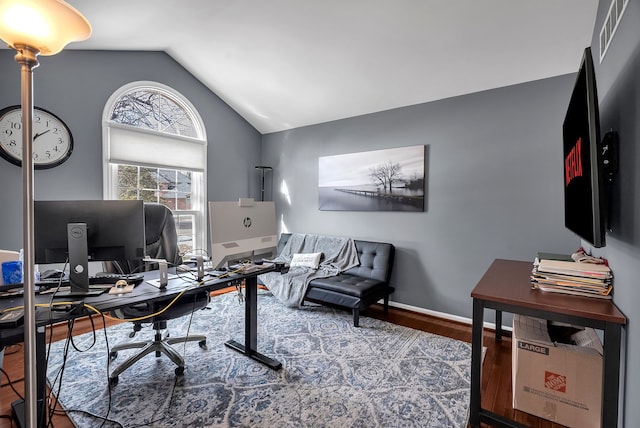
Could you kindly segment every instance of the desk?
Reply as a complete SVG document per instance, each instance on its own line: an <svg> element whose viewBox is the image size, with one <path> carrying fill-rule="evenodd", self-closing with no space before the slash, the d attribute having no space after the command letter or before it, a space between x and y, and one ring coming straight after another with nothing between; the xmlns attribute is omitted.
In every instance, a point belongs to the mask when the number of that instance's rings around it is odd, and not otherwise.
<svg viewBox="0 0 640 428"><path fill-rule="evenodd" d="M189 286L187 293L194 293L205 289L211 291L219 290L244 281L245 285L245 330L244 345L231 339L226 343L227 347L240 351L250 358L254 359L276 370L281 368L281 363L257 352L257 275L274 270L273 268L265 268L264 270L247 274L236 274L223 278L216 278L206 277L202 283L180 279L170 279L166 289L161 290L147 283L146 280L158 279L158 271L154 271L145 273L145 281L135 287L132 293L122 296L114 296L106 293L98 296L84 298L84 303L102 312L107 312L137 303L164 300L175 296ZM36 311L37 339L37 363L38 369L37 378L38 400L43 400L46 382L45 351L45 326L50 324L91 315L95 313L85 308L77 313L52 311L48 308L38 307ZM23 327L12 329L0 329L0 347L22 342L23 338ZM0 310L22 305L23 301L21 297L0 300ZM50 300L50 295L36 295L36 303L48 304ZM17 403L14 407L14 412L18 416L24 413L22 403ZM44 426L44 417L38 424ZM55 299L56 302L71 299Z"/></svg>
<svg viewBox="0 0 640 428"><path fill-rule="evenodd" d="M530 277L533 263L500 259L496 259L470 294L473 300L470 424L473 427L479 427L481 422L510 427L523 427L523 425L481 408L481 385L484 309L494 309L496 313L496 324L495 339L501 341L502 333L501 324L503 311L594 328L604 331L602 427L611 428L617 426L618 416L618 401L620 369L620 351L622 328L626 323L626 318L610 300L546 293L531 288Z"/></svg>

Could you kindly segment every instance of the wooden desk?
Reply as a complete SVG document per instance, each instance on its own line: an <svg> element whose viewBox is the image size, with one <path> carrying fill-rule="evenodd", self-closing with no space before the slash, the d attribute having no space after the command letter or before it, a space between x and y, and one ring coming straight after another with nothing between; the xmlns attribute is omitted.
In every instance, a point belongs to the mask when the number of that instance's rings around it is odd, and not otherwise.
<svg viewBox="0 0 640 428"><path fill-rule="evenodd" d="M525 427L523 425L481 408L481 385L484 309L494 309L496 313L496 340L501 340L502 334L501 326L502 312L506 312L579 325L604 331L602 427L610 428L617 427L620 372L620 351L622 328L626 323L626 318L618 308L609 300L549 293L531 289L530 276L533 265L529 262L496 259L472 291L473 305L470 422L471 427L479 427L482 421L496 426Z"/></svg>

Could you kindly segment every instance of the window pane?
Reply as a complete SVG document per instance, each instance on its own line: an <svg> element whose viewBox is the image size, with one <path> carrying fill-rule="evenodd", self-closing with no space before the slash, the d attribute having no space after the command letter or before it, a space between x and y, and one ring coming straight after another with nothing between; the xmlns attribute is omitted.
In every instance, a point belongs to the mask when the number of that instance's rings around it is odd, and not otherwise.
<svg viewBox="0 0 640 428"><path fill-rule="evenodd" d="M192 172L184 171L178 171L177 176L176 190L177 190L176 198L177 210L189 210L193 209L191 198L191 196L194 192L193 185L194 185Z"/></svg>
<svg viewBox="0 0 640 428"><path fill-rule="evenodd" d="M135 166L122 165L118 165L118 175L117 180L119 189L136 189L138 186L138 168Z"/></svg>
<svg viewBox="0 0 640 428"><path fill-rule="evenodd" d="M159 188L165 190L175 190L176 186L176 170L160 169L158 171L158 176Z"/></svg>
<svg viewBox="0 0 640 428"><path fill-rule="evenodd" d="M178 214L174 216L176 221L176 225L178 237L178 242L180 254L185 254L191 252L193 253L195 240L194 219L194 215Z"/></svg>
<svg viewBox="0 0 640 428"><path fill-rule="evenodd" d="M138 198L138 194L137 189L123 189L119 188L118 191L118 199L121 200L137 200Z"/></svg>
<svg viewBox="0 0 640 428"><path fill-rule="evenodd" d="M139 187L144 189L148 189L157 190L158 188L157 172L157 168L140 167Z"/></svg>
<svg viewBox="0 0 640 428"><path fill-rule="evenodd" d="M148 90L135 90L124 95L115 103L110 119L114 122L171 134L193 137L198 136L193 122L189 114L184 108L162 93Z"/></svg>
<svg viewBox="0 0 640 428"><path fill-rule="evenodd" d="M167 193L169 194L162 193L159 198L159 202L165 205L171 209L172 211L175 210L176 206L175 199L175 193Z"/></svg>
<svg viewBox="0 0 640 428"><path fill-rule="evenodd" d="M176 203L177 205L176 209L179 210L192 210L193 208L191 198L191 193L179 193L181 192L177 193L177 199Z"/></svg>
<svg viewBox="0 0 640 428"><path fill-rule="evenodd" d="M157 192L156 191L148 190L141 190L140 193L140 199L144 201L145 202L158 202L157 196Z"/></svg>

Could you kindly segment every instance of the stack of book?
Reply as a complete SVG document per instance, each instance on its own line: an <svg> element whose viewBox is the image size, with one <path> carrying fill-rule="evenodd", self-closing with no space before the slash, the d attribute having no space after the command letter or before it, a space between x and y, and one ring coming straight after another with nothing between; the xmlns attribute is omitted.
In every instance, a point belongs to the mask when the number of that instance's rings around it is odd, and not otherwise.
<svg viewBox="0 0 640 428"><path fill-rule="evenodd" d="M546 292L550 292L591 297L607 299L612 299L612 289L613 275L608 265L562 260L557 260L537 258L532 271L531 280L533 288L539 289Z"/></svg>

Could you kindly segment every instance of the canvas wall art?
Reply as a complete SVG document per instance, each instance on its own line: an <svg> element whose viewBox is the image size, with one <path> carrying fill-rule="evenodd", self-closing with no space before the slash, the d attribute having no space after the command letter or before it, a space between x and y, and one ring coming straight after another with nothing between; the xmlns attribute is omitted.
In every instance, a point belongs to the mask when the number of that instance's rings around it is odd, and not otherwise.
<svg viewBox="0 0 640 428"><path fill-rule="evenodd" d="M425 191L425 145L414 146L319 157L319 210L370 211L404 211L411 212L424 211Z"/></svg>

